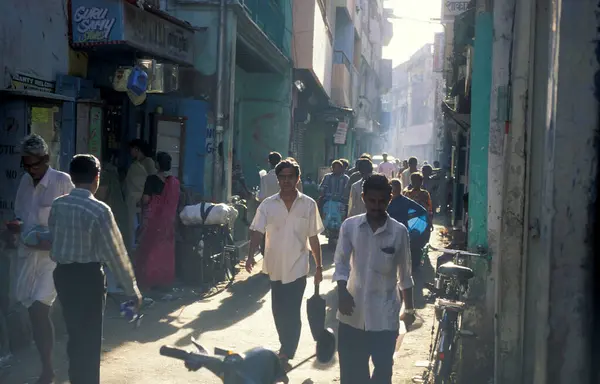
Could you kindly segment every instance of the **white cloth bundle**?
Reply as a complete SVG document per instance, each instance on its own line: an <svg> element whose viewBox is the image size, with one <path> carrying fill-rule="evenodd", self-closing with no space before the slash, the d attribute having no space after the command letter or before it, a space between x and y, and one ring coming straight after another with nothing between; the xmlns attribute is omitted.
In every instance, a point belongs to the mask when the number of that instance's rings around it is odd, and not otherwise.
<svg viewBox="0 0 600 384"><path fill-rule="evenodd" d="M238 211L233 207L226 204L215 204L205 202L194 205L185 206L179 215L181 220L184 225L224 225L226 224L232 226L238 215Z"/></svg>

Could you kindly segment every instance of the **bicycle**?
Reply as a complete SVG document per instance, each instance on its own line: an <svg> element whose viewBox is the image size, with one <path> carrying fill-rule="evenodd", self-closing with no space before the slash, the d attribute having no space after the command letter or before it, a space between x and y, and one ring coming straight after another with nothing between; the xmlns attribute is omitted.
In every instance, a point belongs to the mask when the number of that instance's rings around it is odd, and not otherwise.
<svg viewBox="0 0 600 384"><path fill-rule="evenodd" d="M435 300L435 317L431 332L432 339L429 352L429 364L422 376L413 378L413 383L448 384L456 383L454 368L456 352L459 345L459 339L463 336L475 336L472 332L462 329L462 317L467 304L460 300L469 291L469 282L475 275L472 269L464 265L467 257L486 257L485 254L433 247L429 245L428 249L443 252L442 256L438 258L437 273L435 284L428 283L424 285L431 291L431 298ZM446 256L451 254L451 261L443 262ZM435 325L436 319L438 322L437 331Z"/></svg>

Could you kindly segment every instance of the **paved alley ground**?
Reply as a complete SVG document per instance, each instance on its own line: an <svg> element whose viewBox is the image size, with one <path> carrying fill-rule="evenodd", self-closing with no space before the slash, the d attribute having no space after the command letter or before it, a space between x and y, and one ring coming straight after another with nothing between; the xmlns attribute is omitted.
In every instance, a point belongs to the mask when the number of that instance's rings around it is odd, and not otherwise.
<svg viewBox="0 0 600 384"><path fill-rule="evenodd" d="M146 311L143 323L137 330L118 316L116 302L108 299L105 326L105 342L102 366L102 383L111 384L171 383L176 384L197 383L212 384L221 382L206 371L188 372L181 362L160 356L158 352L161 346L167 344L189 348L192 335L209 350L216 346L237 351L242 351L261 345L275 349L279 347L272 318L268 278L256 273L250 276L243 271L236 278L236 282L227 290L211 298L200 300L188 289L177 301L157 301L155 305ZM415 362L427 359L429 349L433 316L433 308L429 305L417 311L421 319L410 333L402 333L400 346L395 361L394 384L411 383L411 377L422 372L422 368L415 367ZM0 384L17 384L34 383L39 366L33 346L15 356L8 367L0 370ZM290 383L339 383L339 368L335 359L329 365L323 366L310 362L290 373ZM333 271L333 251L328 245L324 245L324 281L321 287L321 294L326 298L328 307L327 325L336 330L335 314L337 307L337 297L331 278ZM64 333L57 335L56 356L57 384L68 383ZM301 342L296 361L312 355L315 347L305 318ZM310 279L305 294L306 300L314 293ZM427 279L433 276L430 266L425 274ZM437 228L432 238L437 236Z"/></svg>

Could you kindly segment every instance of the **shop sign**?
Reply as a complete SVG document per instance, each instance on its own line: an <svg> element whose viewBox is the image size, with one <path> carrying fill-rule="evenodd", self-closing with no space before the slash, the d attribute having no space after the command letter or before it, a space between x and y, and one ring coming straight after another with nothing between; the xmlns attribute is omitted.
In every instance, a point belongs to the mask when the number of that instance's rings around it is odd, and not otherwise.
<svg viewBox="0 0 600 384"><path fill-rule="evenodd" d="M182 27L177 24L167 20L125 2L124 7L124 34L123 39L129 44L143 51L178 62L190 65L193 65L193 57L192 48L194 32L193 31Z"/></svg>
<svg viewBox="0 0 600 384"><path fill-rule="evenodd" d="M17 71L16 74L12 75L11 83L13 89L24 90L33 90L54 93L55 87L55 82L46 80L23 73Z"/></svg>
<svg viewBox="0 0 600 384"><path fill-rule="evenodd" d="M120 40L122 33L121 29L122 13L120 2L113 1L72 0L72 35L73 43L88 43L106 43L112 41Z"/></svg>
<svg viewBox="0 0 600 384"><path fill-rule="evenodd" d="M433 72L444 72L445 50L445 44L444 33L439 33L435 33L434 38L434 49L433 68Z"/></svg>
<svg viewBox="0 0 600 384"><path fill-rule="evenodd" d="M339 122L336 131L334 135L334 144L340 145L344 145L346 142L347 132L348 128L348 124L345 122Z"/></svg>
<svg viewBox="0 0 600 384"><path fill-rule="evenodd" d="M124 1L110 0L72 0L71 28L72 42L75 47L82 47L106 44L121 44L131 46L142 53L170 60L180 64L193 65L193 53L192 49L194 32L190 29L184 28L179 24Z"/></svg>
<svg viewBox="0 0 600 384"><path fill-rule="evenodd" d="M442 0L442 21L454 21L455 17L461 14L466 11L467 11L470 1L460 0Z"/></svg>

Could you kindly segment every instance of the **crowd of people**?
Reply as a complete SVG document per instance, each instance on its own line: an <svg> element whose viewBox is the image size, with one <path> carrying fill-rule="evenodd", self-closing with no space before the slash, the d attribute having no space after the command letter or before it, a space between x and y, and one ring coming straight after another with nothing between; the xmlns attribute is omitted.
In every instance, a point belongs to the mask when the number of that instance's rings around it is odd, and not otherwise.
<svg viewBox="0 0 600 384"><path fill-rule="evenodd" d="M324 279L319 235L324 232L323 207L332 201L344 208L335 255L334 279L338 284L339 322L338 346L342 384L370 382L369 359L374 363L373 381L390 384L394 349L401 319L410 325L415 319L412 293L413 276L420 263L420 252L432 227L433 203L427 188L433 169L425 163L419 172L417 158L393 164L384 153L382 163L375 166L370 155L362 154L351 170L346 159L331 162L331 172L320 182L316 200L303 193L303 186L317 185L308 177L302 183L300 167L296 161L274 152L267 157L272 169L261 177L258 208L251 225L251 236L246 268L251 273L255 264L255 255L261 244L264 257L261 270L271 278L272 311L281 346L279 355L282 366L289 370L300 340L302 299L307 283L310 254L317 266L313 282L317 285ZM171 285L175 277L175 224L180 195L180 181L170 173L172 158L162 151L152 158L144 141L135 140L130 143L132 162L122 183L115 181L112 167L102 168L100 161L91 154L74 155L67 174L51 168L48 144L34 133L23 140L21 151L24 173L18 189L15 204L15 219L6 224L18 251L16 285L16 298L28 308L34 339L43 365L38 384L51 383L55 377L52 361L53 335L50 309L58 295L68 334L69 375L71 383L99 383L103 317L106 297L106 271L125 294L132 297L137 308L142 304L142 291ZM408 231L410 218L421 214L427 217L427 231ZM124 206L121 220L114 213ZM399 314L403 301L406 310Z"/></svg>
<svg viewBox="0 0 600 384"><path fill-rule="evenodd" d="M131 164L122 184L112 167L103 170L97 157L87 154L73 156L67 174L54 169L50 166L49 146L41 136L33 134L24 139L20 150L24 172L16 194L14 214L15 218L8 223L9 240L17 249L15 288L16 299L28 309L34 340L41 358L42 370L38 384L52 383L54 379L52 356L54 338L50 310L56 298L60 300L68 336L69 376L71 383L99 383L103 317L106 297L106 273L125 294L133 298L134 304L138 309L142 303L142 290L171 285L175 277L175 222L180 193L180 183L176 176L170 174L172 160L169 154L160 151L151 159L146 143L140 140L130 142Z"/></svg>
<svg viewBox="0 0 600 384"><path fill-rule="evenodd" d="M317 286L322 280L323 269L319 234L324 233L330 210L323 208L332 202L344 207L343 218L334 257L335 267L333 278L338 287L338 351L342 384L391 383L394 351L402 320L409 326L416 320L413 299L413 277L421 263L422 248L429 239L434 211L431 197L425 186L430 183L433 168L425 163L420 172L417 168L418 160L413 157L402 163L389 161L387 154L383 154L383 162L375 166L369 154L362 154L351 170L346 159L332 160L330 173L324 176L319 186L319 194L316 201L298 190L301 180L300 166L293 158L283 159L279 153L272 152L269 156L271 170L261 178L260 204L251 226L252 233L246 266L247 272L252 272L258 247L264 240L262 272L268 275L271 281L273 315L281 346L279 356L284 367L289 369L300 339L301 319L300 309L309 271L309 261L311 252L316 266L314 282ZM421 230L410 230L409 220L415 217L424 217L426 224ZM375 370L370 374L369 363L371 359ZM399 314L404 302L404 312Z"/></svg>

